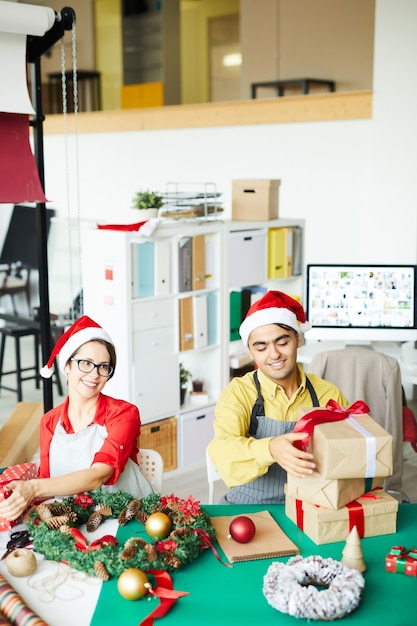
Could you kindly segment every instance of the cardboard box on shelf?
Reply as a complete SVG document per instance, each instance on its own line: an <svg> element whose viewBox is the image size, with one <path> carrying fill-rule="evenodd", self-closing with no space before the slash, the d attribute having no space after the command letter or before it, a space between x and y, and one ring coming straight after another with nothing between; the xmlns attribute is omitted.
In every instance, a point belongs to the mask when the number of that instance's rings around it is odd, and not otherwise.
<svg viewBox="0 0 417 626"><path fill-rule="evenodd" d="M307 476L304 478L298 478L289 474L286 487L286 494L298 500L302 500L316 505L325 507L330 509L337 510L361 496L372 489L383 485L384 478L378 478L368 479L362 478L340 479L327 479L322 477L318 472L314 471L312 475Z"/></svg>
<svg viewBox="0 0 417 626"><path fill-rule="evenodd" d="M279 189L281 181L278 179L242 179L242 180L232 180L232 220L239 220L267 221L279 218Z"/></svg>
<svg viewBox="0 0 417 626"><path fill-rule="evenodd" d="M395 533L397 522L398 501L383 490L376 489L357 499L343 508L336 510L318 506L304 501L298 500L287 495L285 505L285 513L312 541L318 545L346 540L352 528L356 526L360 537L369 537Z"/></svg>

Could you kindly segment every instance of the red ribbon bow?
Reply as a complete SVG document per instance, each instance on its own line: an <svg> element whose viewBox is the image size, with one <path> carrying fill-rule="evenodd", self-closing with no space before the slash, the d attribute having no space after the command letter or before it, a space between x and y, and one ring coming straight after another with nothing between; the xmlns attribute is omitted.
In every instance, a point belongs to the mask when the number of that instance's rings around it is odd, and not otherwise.
<svg viewBox="0 0 417 626"><path fill-rule="evenodd" d="M301 418L297 423L293 432L305 432L309 435L302 440L294 442L294 446L307 451L315 426L324 423L340 421L348 418L349 416L357 414L368 414L370 410L368 406L363 401L359 400L355 402L344 410L335 400L329 400L324 408L313 410Z"/></svg>
<svg viewBox="0 0 417 626"><path fill-rule="evenodd" d="M145 573L150 574L154 577L157 584L155 588L150 587L148 594L160 598L160 605L154 610L141 622L139 626L153 626L154 622L154 618L163 617L175 603L178 598L189 594L189 592L174 591L173 586L173 582L168 572L161 570L146 570Z"/></svg>
<svg viewBox="0 0 417 626"><path fill-rule="evenodd" d="M88 552L90 550L97 550L104 546L109 544L118 545L118 541L114 536L110 535L106 535L94 541L89 545L86 538L77 528L71 528L71 533L75 540L75 547L79 550L84 552Z"/></svg>

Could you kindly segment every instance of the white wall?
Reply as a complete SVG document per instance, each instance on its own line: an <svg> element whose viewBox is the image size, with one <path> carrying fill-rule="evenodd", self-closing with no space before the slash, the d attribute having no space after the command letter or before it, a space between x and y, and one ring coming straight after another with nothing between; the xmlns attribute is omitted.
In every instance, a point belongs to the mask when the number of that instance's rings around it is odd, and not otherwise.
<svg viewBox="0 0 417 626"><path fill-rule="evenodd" d="M163 189L168 181L196 182L213 181L224 194L226 217L230 217L231 182L239 178L280 178L282 182L280 193L280 216L306 219L306 262L336 262L413 263L417 261L416 224L417 178L415 174L416 152L416 111L417 85L413 79L417 54L417 3L413 0L377 0L374 63L374 116L372 120L228 127L200 129L91 134L79 135L80 204L83 217L112 221L120 218L120 212L129 208L134 191L142 187ZM63 137L45 136L46 193L56 208L66 207L66 188Z"/></svg>

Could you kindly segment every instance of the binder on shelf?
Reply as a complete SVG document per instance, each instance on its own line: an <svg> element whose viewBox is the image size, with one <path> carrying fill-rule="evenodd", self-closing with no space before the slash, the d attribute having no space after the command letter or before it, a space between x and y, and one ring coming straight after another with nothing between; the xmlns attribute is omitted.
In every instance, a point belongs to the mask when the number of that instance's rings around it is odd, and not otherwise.
<svg viewBox="0 0 417 626"><path fill-rule="evenodd" d="M230 341L235 341L240 339L239 330L240 325L242 321L241 313L242 307L242 291L231 291L229 296L230 302Z"/></svg>
<svg viewBox="0 0 417 626"><path fill-rule="evenodd" d="M247 286L243 288L241 292L242 294L241 299L242 297L241 320L243 321L250 307L265 294L267 290L265 287L258 285L254 286Z"/></svg>
<svg viewBox="0 0 417 626"><path fill-rule="evenodd" d="M193 236L191 245L192 249L191 256L192 280L192 290L200 290L205 288L205 276L206 272L205 263L205 238L203 234L198 236Z"/></svg>
<svg viewBox="0 0 417 626"><path fill-rule="evenodd" d="M271 228L268 232L268 279L286 278L293 275L293 227L282 227L280 228Z"/></svg>
<svg viewBox="0 0 417 626"><path fill-rule="evenodd" d="M171 265L170 244L169 240L164 239L155 241L155 295L167 295L171 293Z"/></svg>
<svg viewBox="0 0 417 626"><path fill-rule="evenodd" d="M154 278L155 274L154 261L154 246L153 242L142 242L133 244L134 250L132 257L133 261L132 276L132 294L134 298L139 298L150 297L154 295Z"/></svg>
<svg viewBox="0 0 417 626"><path fill-rule="evenodd" d="M217 293L211 292L207 294L207 341L208 345L214 345L218 343L218 326L217 322L218 316L218 306L217 304L218 300Z"/></svg>
<svg viewBox="0 0 417 626"><path fill-rule="evenodd" d="M178 260L179 282L179 292L184 292L191 291L192 287L192 237L183 237L179 240L178 247L179 256Z"/></svg>
<svg viewBox="0 0 417 626"><path fill-rule="evenodd" d="M293 229L293 276L300 276L302 273L302 228L299 226L294 226Z"/></svg>
<svg viewBox="0 0 417 626"><path fill-rule="evenodd" d="M194 348L194 339L193 316L193 298L191 295L190 297L182 298L179 301L180 343L180 351L190 350Z"/></svg>
<svg viewBox="0 0 417 626"><path fill-rule="evenodd" d="M193 296L193 319L194 341L194 348L205 348L208 344L208 339L207 326L208 322L207 315L207 298L206 293L198 296Z"/></svg>
<svg viewBox="0 0 417 626"><path fill-rule="evenodd" d="M216 246L214 240L209 237L205 241L205 285L206 289L211 289L216 287L217 278L215 269L216 267Z"/></svg>

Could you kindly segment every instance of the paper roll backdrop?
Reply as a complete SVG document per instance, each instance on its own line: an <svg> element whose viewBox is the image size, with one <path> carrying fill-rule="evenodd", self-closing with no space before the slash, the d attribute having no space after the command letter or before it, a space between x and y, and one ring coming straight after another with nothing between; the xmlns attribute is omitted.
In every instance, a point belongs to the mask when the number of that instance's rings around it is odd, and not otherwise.
<svg viewBox="0 0 417 626"><path fill-rule="evenodd" d="M27 35L42 36L54 25L56 17L54 10L50 8L12 2L0 1L0 59L8 61L0 63L0 133L1 138L0 151L0 203L45 202L46 200L39 178L39 174L29 141L29 116L35 113L28 92L26 55Z"/></svg>
<svg viewBox="0 0 417 626"><path fill-rule="evenodd" d="M12 626L49 626L43 620L26 605L22 598L14 589L3 576L0 575L0 615L4 616Z"/></svg>
<svg viewBox="0 0 417 626"><path fill-rule="evenodd" d="M7 63L0 63L0 112L34 114L33 108L28 94L26 74L26 39L27 35L43 36L53 25L55 21L55 12L50 8L11 2L0 1L0 58L7 59Z"/></svg>

